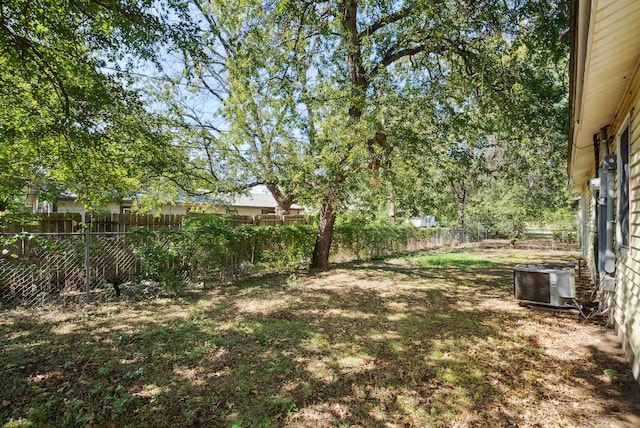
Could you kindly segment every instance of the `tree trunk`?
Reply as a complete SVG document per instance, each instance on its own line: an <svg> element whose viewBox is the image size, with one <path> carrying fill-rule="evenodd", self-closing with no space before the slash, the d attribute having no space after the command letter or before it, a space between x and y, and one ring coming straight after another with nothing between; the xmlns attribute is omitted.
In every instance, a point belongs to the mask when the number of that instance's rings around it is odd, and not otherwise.
<svg viewBox="0 0 640 428"><path fill-rule="evenodd" d="M331 197L325 197L322 203L322 205L313 255L311 263L311 268L314 269L324 271L329 269L329 256L334 230L336 215L333 204L334 203Z"/></svg>
<svg viewBox="0 0 640 428"><path fill-rule="evenodd" d="M466 200L464 199L459 199L457 203L457 218L458 228L460 229L464 229L465 225L465 216Z"/></svg>
<svg viewBox="0 0 640 428"><path fill-rule="evenodd" d="M369 84L367 73L365 69L361 53L361 37L358 31L358 23L357 19L358 5L357 0L346 0L338 3L338 9L341 16L341 25L343 32L342 38L345 45L345 57L351 90L348 118L349 122L355 122L360 120L367 88Z"/></svg>
<svg viewBox="0 0 640 428"><path fill-rule="evenodd" d="M389 186L389 212L391 223L394 224L396 223L396 213L395 194L393 186L393 185L390 181Z"/></svg>
<svg viewBox="0 0 640 428"><path fill-rule="evenodd" d="M455 235L454 245L458 245L464 242L465 213L466 205L467 187L466 183L463 178L459 183L459 189L453 181L450 181L449 185L457 204L457 223L458 229Z"/></svg>

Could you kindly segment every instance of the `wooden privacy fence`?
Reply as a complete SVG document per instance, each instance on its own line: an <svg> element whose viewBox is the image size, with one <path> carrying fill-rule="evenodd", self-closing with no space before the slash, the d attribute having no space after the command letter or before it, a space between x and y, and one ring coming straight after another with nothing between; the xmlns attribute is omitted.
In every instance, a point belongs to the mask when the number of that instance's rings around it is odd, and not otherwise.
<svg viewBox="0 0 640 428"><path fill-rule="evenodd" d="M19 233L23 232L36 233L75 233L83 231L83 225L90 225L90 232L128 232L142 228L152 231L168 230L181 228L185 217L202 215L198 214L177 215L173 214L156 215L118 214L112 213L108 214L88 213L83 215L78 213L51 213L49 214L36 214L25 216L24 221L14 222L5 226L0 232L5 233ZM233 215L228 217L231 225L236 226L246 224L260 226L277 226L295 224L308 224L308 218L302 215Z"/></svg>

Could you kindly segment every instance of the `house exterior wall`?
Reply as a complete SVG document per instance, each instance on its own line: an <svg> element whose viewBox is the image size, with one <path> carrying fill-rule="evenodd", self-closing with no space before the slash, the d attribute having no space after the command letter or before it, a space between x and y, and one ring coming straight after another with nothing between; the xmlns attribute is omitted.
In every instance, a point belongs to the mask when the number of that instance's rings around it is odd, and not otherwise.
<svg viewBox="0 0 640 428"><path fill-rule="evenodd" d="M606 210L609 222L600 221L598 239L610 239L605 259L601 266L609 273L601 272L593 279L600 284L600 309L609 315L609 320L615 327L631 364L635 378L640 382L640 74L638 70L640 66L640 26L636 25L640 16L640 3L636 0L611 0L605 1L571 0L571 22L570 91L569 98L570 116L568 166L570 190L582 193L584 198L588 198L587 179L594 176L596 165L591 148L594 141L599 142L603 151L616 156L601 163L612 175L614 185L613 212ZM622 169L620 141L628 123L628 167ZM622 183L621 171L625 171L628 182ZM626 221L621 225L621 207ZM611 263L610 255L615 255L615 265ZM589 254L589 261L594 262L594 254ZM629 229L622 236L622 226ZM614 226L612 239L610 226Z"/></svg>
<svg viewBox="0 0 640 428"><path fill-rule="evenodd" d="M74 201L60 201L56 202L56 212L78 213L84 215L86 210L82 204L78 202ZM104 210L110 213L120 213L120 205L114 203L110 203Z"/></svg>
<svg viewBox="0 0 640 428"><path fill-rule="evenodd" d="M188 207L180 205L163 205L162 208L162 214L164 214L185 215L188 211Z"/></svg>
<svg viewBox="0 0 640 428"><path fill-rule="evenodd" d="M629 248L620 248L616 243L616 270L615 274L616 288L613 298L613 318L615 327L632 367L634 377L640 381L640 73L636 72L625 98L621 103L621 107L616 116L616 120L611 125L610 132L615 132L616 137L611 145L614 153L618 154L618 136L625 126L628 119L630 133L629 140L629 181L630 187L629 198L630 202L629 211L630 224L629 233ZM615 193L616 197L614 213L618 213L619 193L618 173L616 176ZM618 243L618 235L614 241Z"/></svg>
<svg viewBox="0 0 640 428"><path fill-rule="evenodd" d="M56 204L56 211L58 212L73 213L77 213L84 214L84 207L80 204L76 202L72 201L57 201Z"/></svg>
<svg viewBox="0 0 640 428"><path fill-rule="evenodd" d="M585 185L585 189L581 196L580 203L579 222L581 241L581 250L582 256L587 262L587 266L591 274L591 278L596 278L596 267L594 253L595 221L595 194Z"/></svg>
<svg viewBox="0 0 640 428"><path fill-rule="evenodd" d="M227 207L221 206L216 210L213 211L217 214L226 214L249 215L253 216L267 214L275 214L275 207L261 207L239 206L231 206ZM211 210L207 208L202 209L196 206L189 210L193 212L211 212ZM302 210L293 208L289 211L289 215L299 215ZM182 214L186 213L186 208L182 207L185 212L181 213L172 211L170 212L163 207L163 213L172 214ZM180 206L171 208L175 211Z"/></svg>

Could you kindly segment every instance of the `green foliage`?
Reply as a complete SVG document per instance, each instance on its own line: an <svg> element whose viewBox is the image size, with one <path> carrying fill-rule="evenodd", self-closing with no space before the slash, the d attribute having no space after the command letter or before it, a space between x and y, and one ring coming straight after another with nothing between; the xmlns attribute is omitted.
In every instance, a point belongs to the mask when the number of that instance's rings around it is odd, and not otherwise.
<svg viewBox="0 0 640 428"><path fill-rule="evenodd" d="M178 290L183 283L183 276L184 266L178 245L169 239L163 239L144 229L139 229L133 242L142 261L143 278L155 281L162 283L165 287L171 290Z"/></svg>
<svg viewBox="0 0 640 428"><path fill-rule="evenodd" d="M623 382L627 380L627 375L626 373L622 373L614 369L606 368L608 369L603 370L604 375L613 383L619 382Z"/></svg>
<svg viewBox="0 0 640 428"><path fill-rule="evenodd" d="M425 267L436 267L434 268L449 267L458 268L470 266L497 266L500 264L490 260L488 260L478 255L467 254L467 253L448 252L439 254L438 253L422 255L422 254L416 256L419 265Z"/></svg>
<svg viewBox="0 0 640 428"><path fill-rule="evenodd" d="M181 230L154 233L142 230L137 232L132 241L143 264L143 278L159 282L169 289L177 291L189 281L207 281L214 278L228 279L240 273L269 269L287 270L309 263L316 235L315 225L257 226L250 225L232 226L230 218L218 215L200 215L187 217ZM433 237L441 232L438 228L417 228L409 224L392 224L387 221L367 221L358 216L345 216L335 228L333 255L337 257L372 259L403 252L428 243ZM298 288L298 278L293 274L286 280L289 288Z"/></svg>
<svg viewBox="0 0 640 428"><path fill-rule="evenodd" d="M292 290L301 288L300 284L299 284L297 276L294 274L292 274L287 277L287 287Z"/></svg>
<svg viewBox="0 0 640 428"><path fill-rule="evenodd" d="M542 217L542 219L536 222L530 222L529 225L533 227L553 229L567 231L575 231L576 223L576 215L575 211L567 208L561 208L552 212L546 211Z"/></svg>
<svg viewBox="0 0 640 428"><path fill-rule="evenodd" d="M143 181L168 168L169 159L175 155L157 117L149 113L131 77L130 71L141 64L161 64L157 53L167 47L186 52L195 26L186 22L174 27L168 20L187 16L187 9L181 1L163 1L161 12L155 8L156 2L121 0L72 2L59 0L37 2L10 0L0 4L0 67L3 71L0 83L0 212L11 207L14 200L24 196L25 190L45 187L44 192L56 193L58 183L67 190L74 191L88 206L97 207L114 197L121 197Z"/></svg>
<svg viewBox="0 0 640 428"><path fill-rule="evenodd" d="M344 220L340 218L335 228L334 243L334 255L344 252L359 259L374 259L397 253L406 251L410 243L427 241L440 231L436 228L417 228L409 224L393 224L388 221L380 220L372 222L366 222L359 219L346 217Z"/></svg>
<svg viewBox="0 0 640 428"><path fill-rule="evenodd" d="M143 277L159 282L170 289L177 290L188 281L206 281L212 278L228 278L239 273L260 268L290 268L306 261L313 245L314 229L313 225L260 226L244 225L237 227L232 226L230 218L218 215L200 215L187 217L181 230L162 232L157 234L144 231L138 233L140 238L135 241L136 248L143 262Z"/></svg>
<svg viewBox="0 0 640 428"><path fill-rule="evenodd" d="M0 5L4 24L0 27L0 132L0 212L17 207L27 188L45 186L44 192L73 191L90 208L144 188L153 202L175 195L175 185L193 193L222 190L238 192L256 184L265 184L285 211L297 200L314 207L324 203L329 218L355 198L378 209L384 200L396 199L399 213L435 214L463 225L467 200L488 190L478 184L492 175L527 185L526 206L514 197L511 202L530 219L534 209L555 209L565 203L561 192L566 108L567 44L558 40L567 23L567 2L550 0L530 2L485 1L480 7L473 2L409 0L395 2L363 1L164 0L50 1L45 6L22 0L9 0ZM293 231L225 232L215 236L208 229L206 246L217 250L206 254L175 236L165 245L149 250L162 256L148 257L151 271L181 279L162 267L183 260L182 251L193 251L193 265L218 266L221 260L250 252L252 262L285 263L309 254L279 254L279 247L303 248L307 241L306 231L297 237ZM172 81L160 87L154 106L135 73L153 64L159 67L170 55ZM511 214L509 229L517 234L521 213ZM201 237L188 230L182 235L202 245ZM325 231L317 236L328 243L333 231Z"/></svg>
<svg viewBox="0 0 640 428"><path fill-rule="evenodd" d="M315 225L259 226L242 225L240 229L245 241L237 244L236 249L243 259L247 259L250 255L252 262L275 266L294 266L308 261L315 237Z"/></svg>
<svg viewBox="0 0 640 428"><path fill-rule="evenodd" d="M184 125L180 128L194 160L187 179L208 188L239 190L257 184L265 184L285 211L294 200L316 208L322 205L320 227L332 227L335 215L354 199L380 206L381 199L397 197L399 212L458 216L462 226L466 194L487 170L485 149L495 142L524 148L509 151L511 161L527 151L527 169L537 165L535 160L563 150L549 150L542 125L553 119L554 131L563 108L561 80L564 74L556 69L566 50L557 37L566 26L566 10L555 2L509 2L490 0L478 6L468 2L408 0L391 3L349 0L320 2L251 0L203 2L192 0L194 15L203 23L201 44L208 54L205 62L186 61L184 69L193 70L195 95L182 90L184 82L168 89L172 115ZM325 265L315 258L327 257L333 231L320 229L313 264ZM192 106L201 98L210 100L204 112Z"/></svg>
<svg viewBox="0 0 640 428"><path fill-rule="evenodd" d="M574 212L568 208L570 199L566 189L557 189L557 194L545 196L538 188L529 186L519 180L505 181L490 178L482 184L470 198L468 209L468 225L472 227L482 226L492 232L496 236L511 238L521 238L526 229L531 226L559 230L574 230ZM553 198L556 202L549 202Z"/></svg>
<svg viewBox="0 0 640 428"><path fill-rule="evenodd" d="M241 233L233 227L227 217L212 215L187 217L180 232L174 236L170 237L171 242L175 245L180 255L185 261L185 267L190 276L200 276L207 277L224 272L225 266L228 265L233 256L233 248L241 237Z"/></svg>

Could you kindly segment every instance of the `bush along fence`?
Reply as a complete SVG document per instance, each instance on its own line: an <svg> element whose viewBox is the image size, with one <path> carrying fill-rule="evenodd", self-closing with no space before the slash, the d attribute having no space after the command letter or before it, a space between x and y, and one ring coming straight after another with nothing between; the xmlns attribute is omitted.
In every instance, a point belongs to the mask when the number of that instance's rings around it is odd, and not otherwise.
<svg viewBox="0 0 640 428"><path fill-rule="evenodd" d="M147 222L146 226L122 217L110 223L94 218L92 223L64 224L64 232L39 232L2 233L2 255L0 259L0 301L1 305L38 304L54 300L75 300L79 298L108 298L119 294L122 287L128 290L143 289L151 285L176 290L189 286L209 286L254 273L291 269L308 264L315 240L316 228L314 224L286 224L286 219L270 218L274 225L255 225L255 218L242 224L237 218L214 215L183 216L179 223L166 220L164 229L160 221ZM375 258L391 254L432 248L451 244L459 234L455 229L431 228L416 228L410 225L393 225L382 222L362 225L343 223L336 226L332 251L332 262Z"/></svg>

